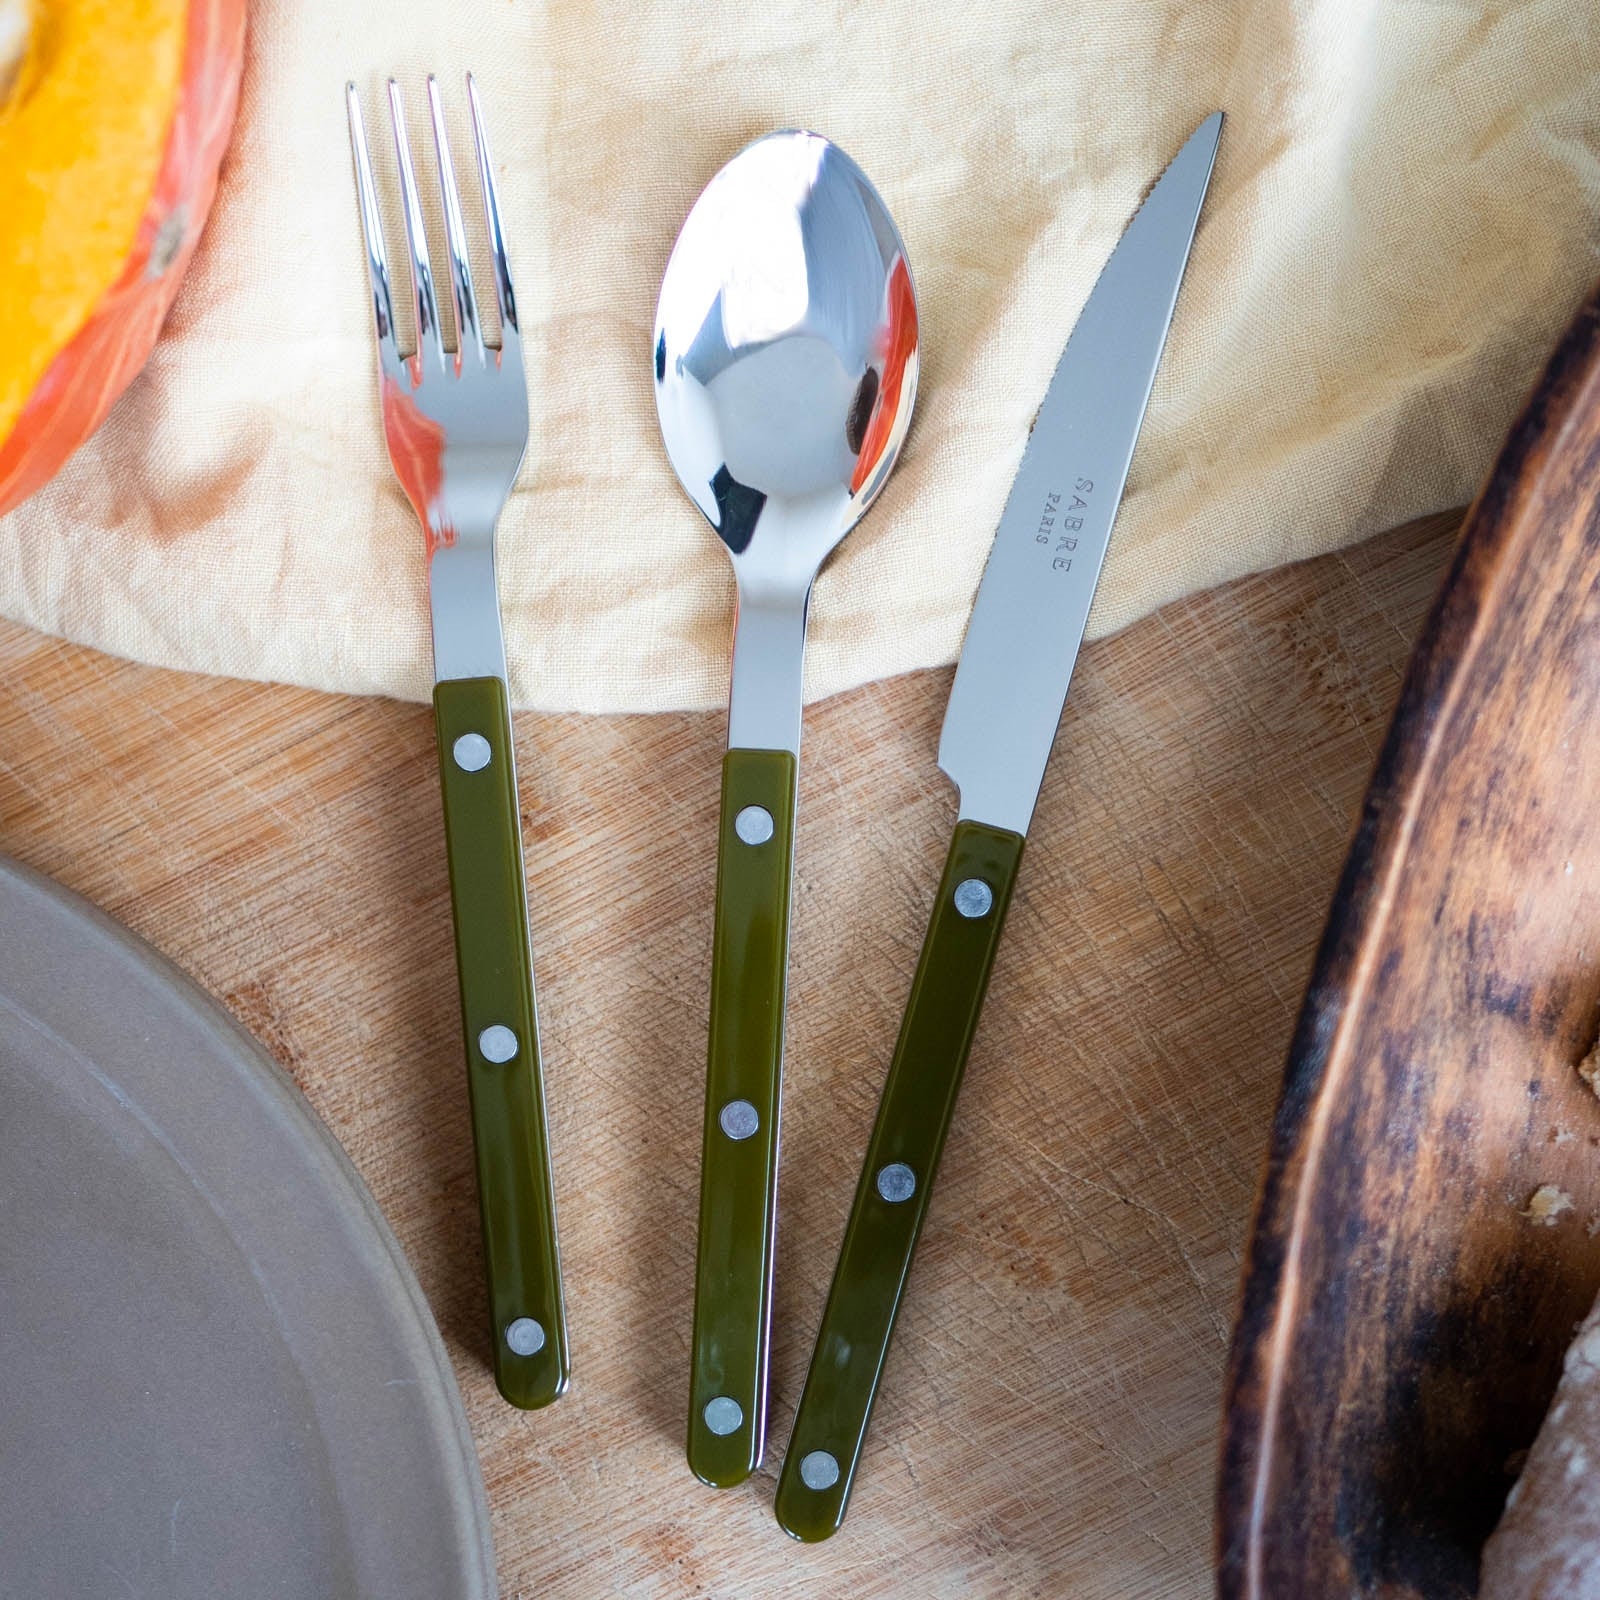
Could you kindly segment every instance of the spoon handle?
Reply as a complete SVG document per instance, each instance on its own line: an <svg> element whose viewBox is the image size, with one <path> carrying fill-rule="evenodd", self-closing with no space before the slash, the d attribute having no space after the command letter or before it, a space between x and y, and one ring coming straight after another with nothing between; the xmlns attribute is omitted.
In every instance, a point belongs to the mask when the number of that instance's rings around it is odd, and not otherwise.
<svg viewBox="0 0 1600 1600"><path fill-rule="evenodd" d="M434 695L451 896L497 1388L508 1402L524 1409L544 1406L567 1387L569 1368L545 1103L542 1083L512 733L503 680L490 677L440 680Z"/></svg>
<svg viewBox="0 0 1600 1600"><path fill-rule="evenodd" d="M761 1460L765 1436L782 1055L797 762L790 750L729 749L723 767L687 1456L696 1477L717 1488L744 1480Z"/></svg>
<svg viewBox="0 0 1600 1600"><path fill-rule="evenodd" d="M989 979L1023 848L1022 835L962 820L954 834L868 1149L777 1489L774 1513L785 1531L806 1542L826 1539L843 1521L885 1360Z"/></svg>

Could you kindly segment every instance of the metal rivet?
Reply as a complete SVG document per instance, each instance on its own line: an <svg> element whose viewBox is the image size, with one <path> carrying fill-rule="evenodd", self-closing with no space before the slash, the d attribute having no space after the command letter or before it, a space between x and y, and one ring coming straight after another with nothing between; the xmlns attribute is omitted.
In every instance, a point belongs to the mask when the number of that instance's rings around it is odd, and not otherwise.
<svg viewBox="0 0 1600 1600"><path fill-rule="evenodd" d="M501 1024L494 1024L481 1030L478 1039L479 1050L486 1060L495 1064L502 1064L511 1060L517 1055L519 1047L517 1036L511 1028Z"/></svg>
<svg viewBox="0 0 1600 1600"><path fill-rule="evenodd" d="M458 767L467 772L477 772L486 767L492 758L492 747L484 736L476 732L470 732L457 737L452 748L453 757Z"/></svg>
<svg viewBox="0 0 1600 1600"><path fill-rule="evenodd" d="M905 1163L895 1162L884 1166L877 1175L876 1186L881 1197L887 1202L900 1203L910 1198L916 1190L916 1177L911 1167Z"/></svg>
<svg viewBox="0 0 1600 1600"><path fill-rule="evenodd" d="M969 919L983 918L993 906L993 893L989 885L981 878L969 878L958 884L954 892L953 901L955 908L960 915Z"/></svg>
<svg viewBox="0 0 1600 1600"><path fill-rule="evenodd" d="M544 1347L546 1340L545 1330L537 1320L524 1316L516 1319L509 1324L505 1331L506 1344L513 1353L520 1356L531 1356L537 1353Z"/></svg>
<svg viewBox="0 0 1600 1600"><path fill-rule="evenodd" d="M726 1436L738 1430L743 1423L743 1410L739 1403L729 1396L717 1396L707 1403L703 1412L704 1421L709 1431L718 1436Z"/></svg>
<svg viewBox="0 0 1600 1600"><path fill-rule="evenodd" d="M837 1484L840 1474L839 1465L835 1457L829 1452L818 1450L807 1454L800 1463L800 1477L806 1487L815 1491L825 1490Z"/></svg>
<svg viewBox="0 0 1600 1600"><path fill-rule="evenodd" d="M732 1140L743 1140L752 1136L760 1126L759 1114L754 1106L746 1100L733 1100L724 1105L719 1114L719 1123L724 1134Z"/></svg>
<svg viewBox="0 0 1600 1600"><path fill-rule="evenodd" d="M758 805L749 805L737 812L734 824L736 834L741 841L749 845L763 844L772 838L774 831L774 821L770 812Z"/></svg>

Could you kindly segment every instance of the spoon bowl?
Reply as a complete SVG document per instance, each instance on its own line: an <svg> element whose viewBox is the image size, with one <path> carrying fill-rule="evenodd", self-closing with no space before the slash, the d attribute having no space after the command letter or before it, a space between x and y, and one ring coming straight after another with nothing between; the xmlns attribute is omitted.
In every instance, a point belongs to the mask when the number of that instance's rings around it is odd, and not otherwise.
<svg viewBox="0 0 1600 1600"><path fill-rule="evenodd" d="M655 391L663 438L676 475L729 551L738 591L720 829L687 1456L695 1475L717 1487L739 1483L760 1463L765 1439L784 1006L806 610L817 569L879 495L906 437L917 381L917 308L905 247L881 197L854 161L819 134L789 130L756 141L715 175L687 217L663 277L654 342Z"/></svg>
<svg viewBox="0 0 1600 1600"><path fill-rule="evenodd" d="M688 215L666 268L658 308L655 343L656 400L666 451L684 488L731 553L743 598L747 588L805 594L819 565L869 508L889 476L909 425L917 381L918 322L915 294L902 239L880 195L854 161L821 135L787 129L754 142L717 173Z"/></svg>

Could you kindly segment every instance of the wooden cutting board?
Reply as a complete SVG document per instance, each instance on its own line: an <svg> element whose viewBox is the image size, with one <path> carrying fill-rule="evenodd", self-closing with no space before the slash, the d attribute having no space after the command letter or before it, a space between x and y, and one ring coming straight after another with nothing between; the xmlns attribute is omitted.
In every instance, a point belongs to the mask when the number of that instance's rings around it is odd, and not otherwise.
<svg viewBox="0 0 1600 1600"><path fill-rule="evenodd" d="M722 716L518 717L524 823L574 1363L573 1392L546 1413L518 1414L498 1401L489 1374L431 717L426 708L156 672L0 624L0 847L101 904L192 972L271 1048L349 1149L410 1255L454 1357L484 1464L505 1597L1027 1595L1136 1600L1207 1592L1219 1399L1240 1259L1285 1050L1350 825L1457 520L1451 516L1175 605L1084 654L1044 791L847 1526L827 1545L793 1545L770 1515L776 1453L751 1483L720 1495L694 1482L681 1462ZM863 688L808 712L798 840L774 1360L774 1452L782 1449L948 836L954 802L933 761L950 673L937 670Z"/></svg>

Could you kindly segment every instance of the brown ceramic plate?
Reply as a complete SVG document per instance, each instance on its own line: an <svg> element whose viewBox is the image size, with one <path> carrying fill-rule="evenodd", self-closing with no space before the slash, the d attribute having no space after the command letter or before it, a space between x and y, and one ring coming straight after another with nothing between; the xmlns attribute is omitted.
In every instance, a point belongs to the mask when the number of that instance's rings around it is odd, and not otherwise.
<svg viewBox="0 0 1600 1600"><path fill-rule="evenodd" d="M436 1328L400 1250L350 1163L291 1083L219 1008L154 952L76 897L21 867L0 860L0 1594L43 1600L136 1596L173 1600L483 1600L496 1590L482 1485L460 1401Z"/></svg>
<svg viewBox="0 0 1600 1600"><path fill-rule="evenodd" d="M1219 1586L1226 1599L1466 1597L1476 1592L1479 1554L1557 1381L1562 1354L1600 1281L1600 1103L1575 1070L1595 1038L1600 989L1600 298L1567 333L1476 504L1405 681L1338 889L1293 1042L1247 1267L1231 1363L1219 1503ZM1546 1224L1525 1213L1545 1185L1572 1204Z"/></svg>

